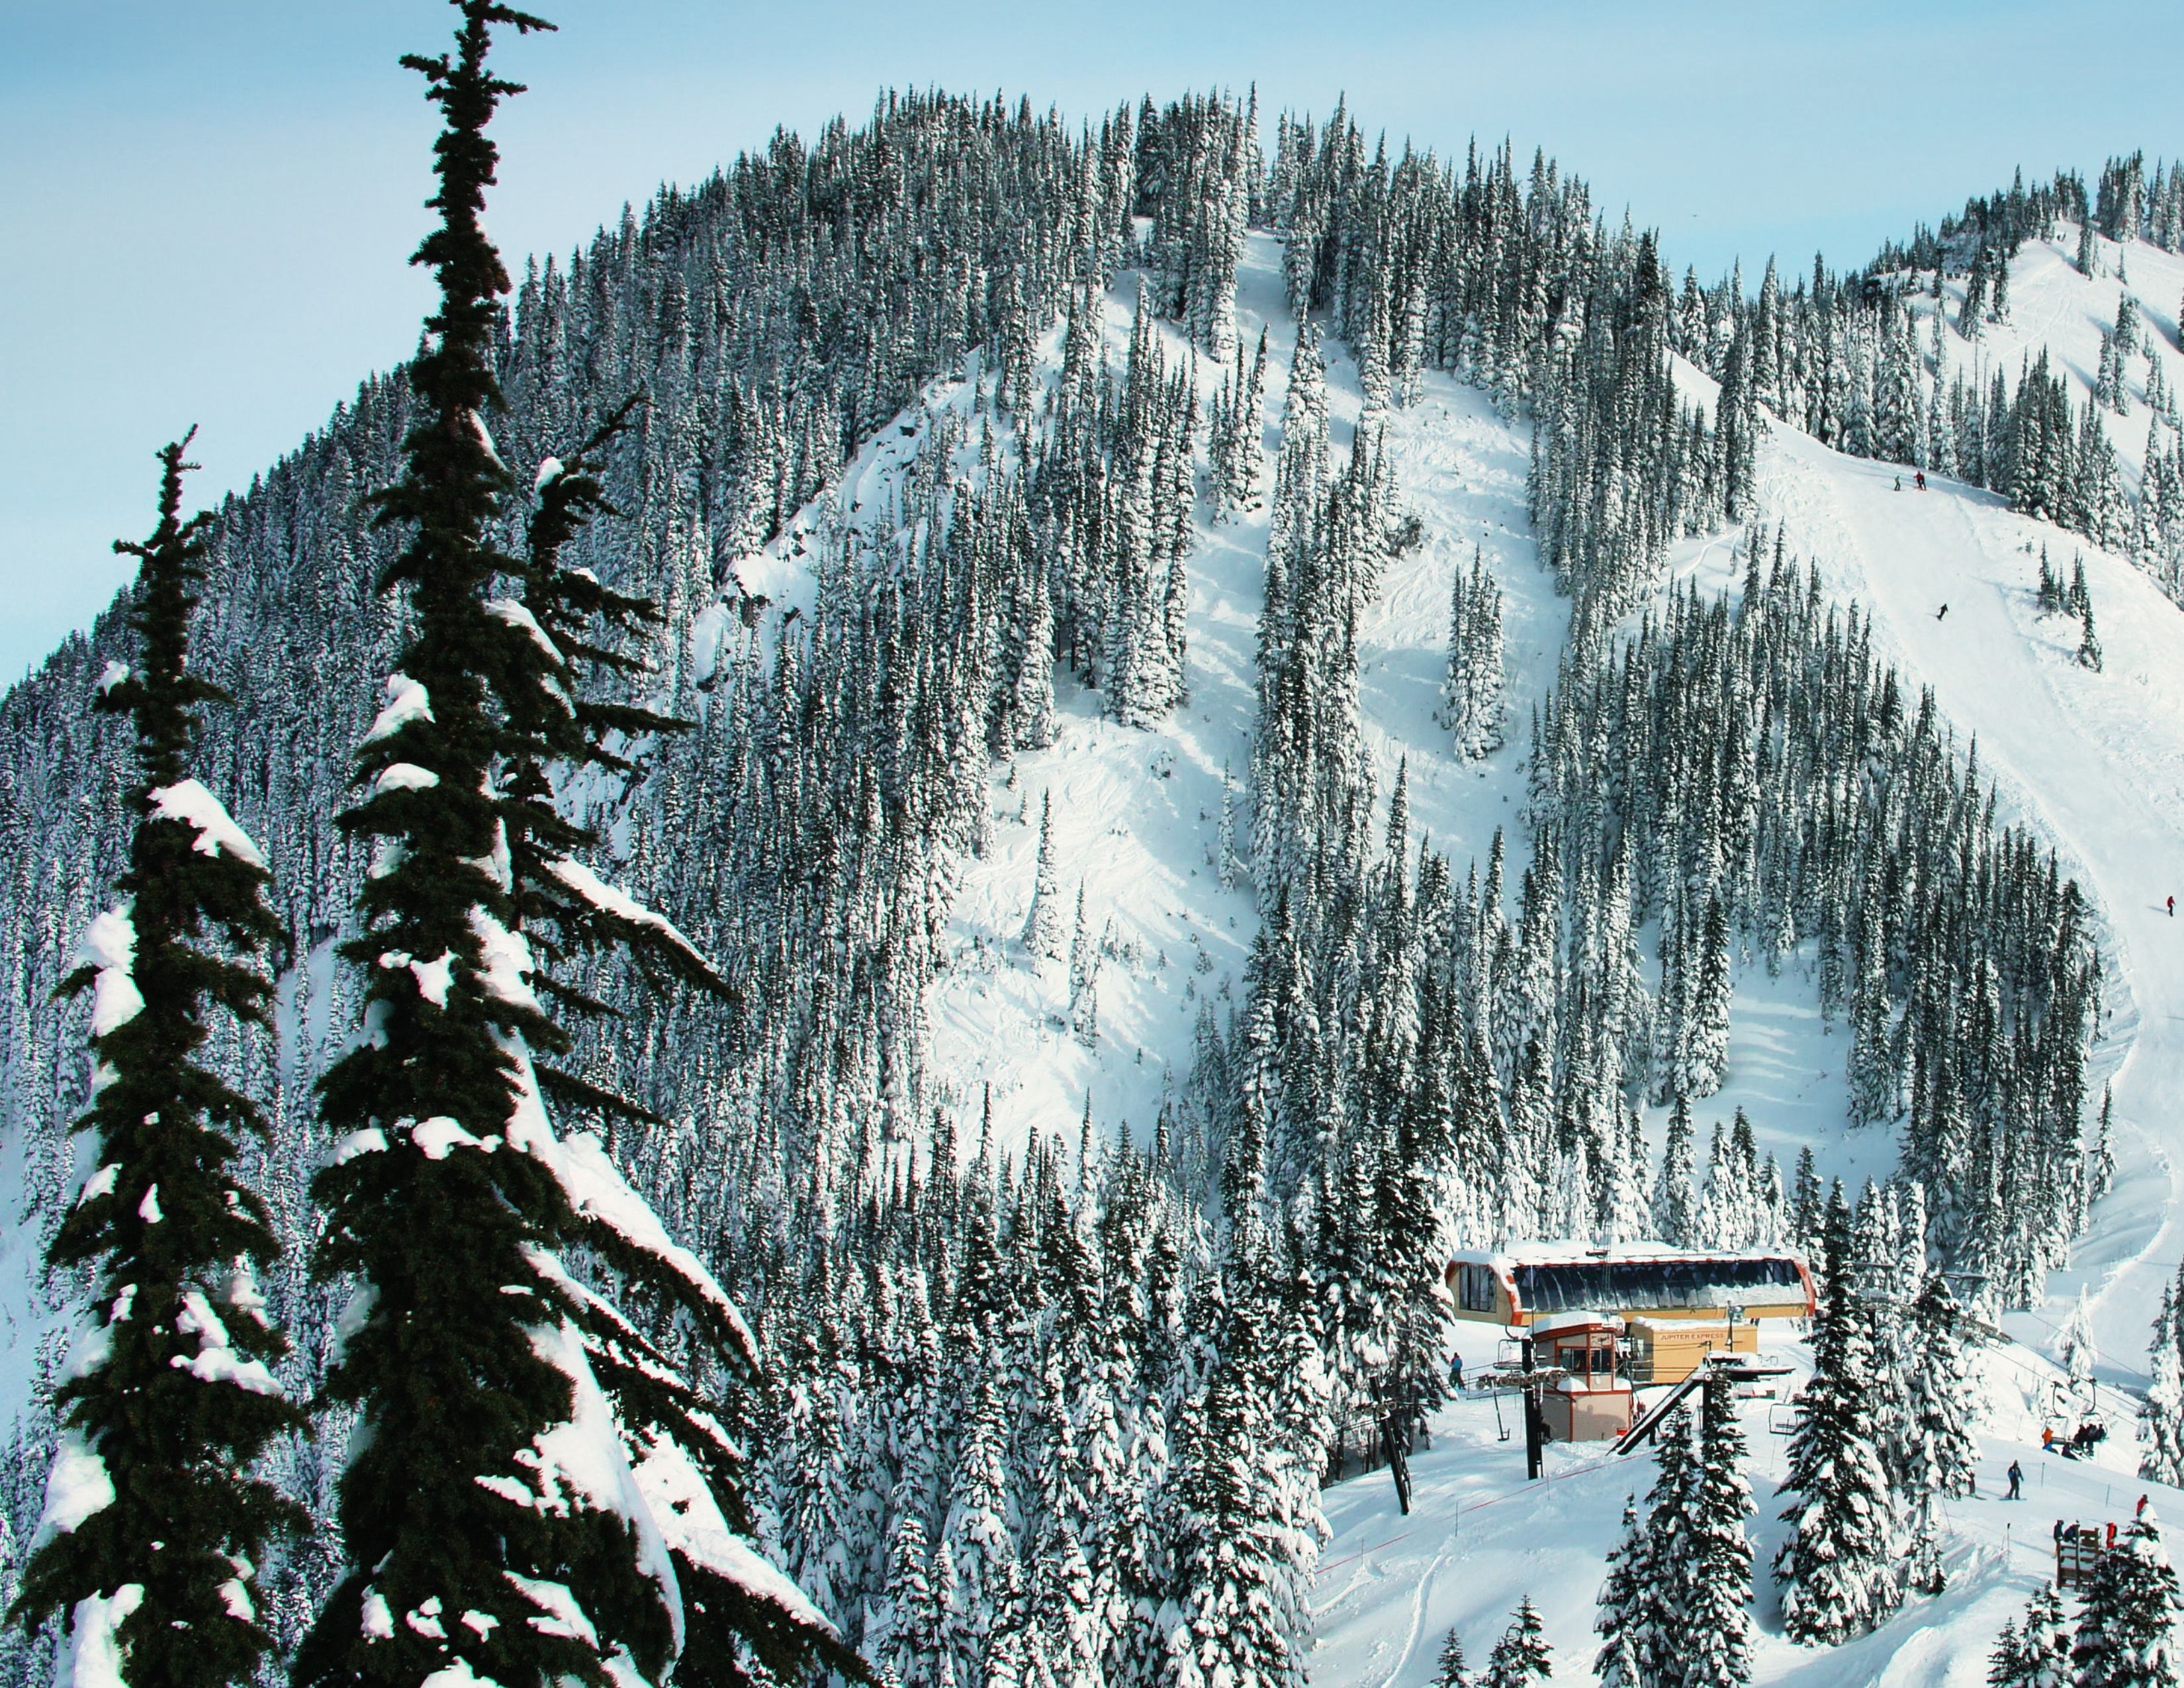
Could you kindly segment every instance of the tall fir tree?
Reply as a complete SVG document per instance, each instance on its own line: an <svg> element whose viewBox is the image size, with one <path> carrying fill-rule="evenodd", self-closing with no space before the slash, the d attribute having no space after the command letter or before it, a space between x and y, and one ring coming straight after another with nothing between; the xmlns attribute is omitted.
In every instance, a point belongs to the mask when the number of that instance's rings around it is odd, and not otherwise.
<svg viewBox="0 0 2184 1688"><path fill-rule="evenodd" d="M1680 1091L1675 1096L1666 1132L1663 1154L1653 1191L1651 1214L1655 1235L1663 1241L1679 1246L1690 1246L1696 1243L1697 1201L1694 1188L1694 1147L1689 1097Z"/></svg>
<svg viewBox="0 0 2184 1688"><path fill-rule="evenodd" d="M1033 899L1023 936L1024 945L1034 956L1044 959L1060 959L1063 953L1063 911L1059 901L1052 825L1051 788L1043 795Z"/></svg>
<svg viewBox="0 0 2184 1688"><path fill-rule="evenodd" d="M378 521L408 535L381 587L405 593L412 632L357 761L368 795L342 822L376 847L344 957L365 972L364 1034L320 1080L321 1113L338 1146L314 1189L326 1217L315 1273L359 1280L324 1394L360 1416L339 1490L348 1564L297 1657L299 1683L659 1681L686 1655L685 1680L725 1685L804 1669L816 1652L855 1671L815 1608L740 1538L739 1451L706 1401L602 1288L688 1320L718 1384L756 1365L740 1316L694 1260L676 1247L594 1141L554 1137L531 1051L562 1052L570 1040L539 1002L523 916L547 919L564 948L662 925L574 866L532 777L540 757L600 764L605 732L671 725L580 709L569 692L570 661L616 667L612 644L578 648L583 627L643 624L634 601L586 600L558 571L558 544L535 545L532 568L495 547L512 481L485 420L500 404L493 353L505 272L478 219L498 156L485 131L499 99L520 90L486 70L493 29L551 27L491 0L454 0L461 17L452 55L404 58L442 111L434 227L415 258L436 273L441 296L410 379L416 397L402 480L379 497ZM532 608L493 593L502 582L522 582L571 647L565 653ZM574 523L588 513L579 484L553 494L544 508ZM581 1285L561 1260L570 1249L599 1263L598 1282ZM553 880L567 907L527 905Z"/></svg>
<svg viewBox="0 0 2184 1688"><path fill-rule="evenodd" d="M1680 1617L1685 1650L1680 1677L1684 1688L1741 1688L1751 1680L1752 1663L1751 1612L1753 1555L1744 1522L1754 1511L1752 1490L1741 1468L1747 1451L1737 1417L1733 1385L1724 1378L1709 1377L1701 1387L1691 1495L1688 1506L1691 1552L1682 1568L1686 1582Z"/></svg>
<svg viewBox="0 0 2184 1688"><path fill-rule="evenodd" d="M1593 1667L1602 1688L1645 1688L1646 1679L1638 1656L1635 1627L1641 1620L1652 1573L1646 1557L1646 1535L1633 1496L1626 1497L1620 1540L1607 1556L1608 1571L1599 1596L1594 1627L1602 1641Z"/></svg>
<svg viewBox="0 0 2184 1688"><path fill-rule="evenodd" d="M1960 1331L1962 1316L1945 1278L1938 1273L1930 1275L1912 1312L1910 1334L1914 1345L1910 1358L1901 1464L1911 1553L1909 1576L1913 1586L1938 1594L1945 1580L1940 1561L1941 1505L1944 1500L1967 1497L1973 1492L1977 1446L1969 1428L1972 1391Z"/></svg>
<svg viewBox="0 0 2184 1688"><path fill-rule="evenodd" d="M1692 1509L1696 1486L1696 1423L1691 1407L1680 1407L1661 1428L1658 1440L1656 1479L1646 1497L1643 1542L1636 1566L1639 1573L1625 1624L1641 1688L1680 1688L1688 1657L1685 1610L1690 1591L1696 1541Z"/></svg>
<svg viewBox="0 0 2184 1688"><path fill-rule="evenodd" d="M256 1574L269 1540L301 1522L296 1507L253 1471L271 1439L304 1422L272 1374L287 1345L268 1322L254 1278L279 1252L264 1203L231 1170L242 1134L266 1134L259 1106L209 1070L202 1053L213 1035L264 1023L270 989L258 961L279 929L263 898L270 879L260 852L189 769L204 705L229 701L221 689L188 671L191 624L205 576L204 515L181 516L187 437L163 448L159 523L147 542L115 544L141 565L128 619L136 643L133 666L111 665L92 708L132 718L136 778L125 799L136 820L116 904L92 922L82 966L62 984L64 994L92 994L92 1101L76 1129L97 1134L98 1163L47 1250L52 1265L96 1270L95 1307L54 1397L62 1428L39 1530L10 1616L38 1627L59 1618L64 1680L202 1688L252 1680L270 1647Z"/></svg>
<svg viewBox="0 0 2184 1688"><path fill-rule="evenodd" d="M1831 1190L1823 1224L1825 1300L1814 1345L1814 1374L1797 1400L1797 1423L1789 1448L1789 1471L1780 1490L1793 1502L1781 1515L1792 1527L1773 1565L1781 1589L1784 1631L1792 1640L1806 1645L1833 1645L1868 1632L1902 1602L1900 1568L1892 1552L1897 1504L1879 1446L1866 1317L1854 1281L1850 1210L1839 1182Z"/></svg>

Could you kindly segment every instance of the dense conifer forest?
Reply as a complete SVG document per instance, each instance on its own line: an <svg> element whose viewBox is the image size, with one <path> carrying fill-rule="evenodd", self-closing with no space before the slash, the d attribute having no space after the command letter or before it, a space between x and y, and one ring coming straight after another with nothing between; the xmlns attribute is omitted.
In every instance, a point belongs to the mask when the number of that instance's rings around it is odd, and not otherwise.
<svg viewBox="0 0 2184 1688"><path fill-rule="evenodd" d="M1974 382L1951 361L2007 309L2007 260L2064 221L2179 249L2184 169L2131 159L1979 200L1856 273L1701 286L1554 162L1491 148L1447 160L1224 92L1124 104L1082 125L1010 100L886 93L865 120L774 142L510 279L476 216L493 169L489 34L536 21L470 0L453 57L416 60L447 122L425 338L244 493L187 522L176 448L142 583L0 705L0 1065L50 1322L0 1474L0 1585L47 1630L0 1646L0 1682L37 1682L95 1618L136 1681L884 1681L898 1688L1301 1683L1328 1479L1367 1449L1406 1449L1448 1392L1447 1250L1539 1235L1808 1252L1826 1293L1792 1487L1814 1496L1774 1567L1797 1640L1842 1641L1940 1575L1936 1507L1968 1481L1961 1323L2035 1302L2107 1186L2107 1124L2086 1077L2103 1006L2101 933L2079 885L1794 530L1756 521L1756 446L1774 417L1847 453L1969 481L2140 562L2184 602L2184 448L2168 393L2131 496L2103 428L2148 326L2119 317L2100 401L2080 406L2044 363ZM927 1009L962 869L988 848L990 776L1056 738L1058 682L1134 730L1188 707L1193 558L1211 531L1265 511L1251 750L1207 857L1259 913L1234 993L1201 998L1193 1065L1156 1119L1022 1138L929 1083ZM1528 794L1484 861L1440 854L1364 744L1358 631L1389 567L1421 543L1385 439L1428 371L1454 375L1528 431L1538 555L1572 615L1552 688L1526 720L1504 706L1504 586L1475 551L1455 571L1438 721L1453 760L1522 755ZM47 1468L89 1454L129 1350L69 1357L70 1312L153 1303L131 1251L190 1225L204 1234L159 1265L198 1333L197 1387L248 1410L142 1458L247 1466L180 1602L210 1614L200 1653L154 1654L164 1583L120 1565L152 1526L111 1500L55 1535ZM1646 1686L1747 1680L1752 1494L1727 1391L1709 1387L1671 1427L1602 1596L1602 1680ZM1737 971L1802 969L1847 1048L1852 1128L1899 1132L1901 1166L1851 1198L1693 1111L1721 1086ZM1069 964L1071 1033L1095 1039L1107 941L1052 870L1050 798L1025 951ZM145 1195L120 1105L181 1072L202 1118L203 1190ZM1249 232L1279 237L1296 348L1274 407L1267 338L1240 329L1236 277ZM2178 1472L2184 1319L2159 1340L2157 1456ZM1663 587L1674 545L1721 532L1741 583ZM1514 1688L1546 1669L1528 1602L1481 1679ZM811 599L786 615L738 566L766 547L809 572ZM2123 1646L2146 1606L2130 1561L2080 1647ZM153 916L146 864L162 851L202 879L198 910ZM1337 349L1357 365L1362 414L1335 426L1326 370ZM869 498L843 471L884 436L900 467ZM2055 577L2098 662L2090 595ZM1719 1639L1698 1664L1670 1657L1691 1624ZM131 1067L155 1022L172 1072ZM140 1032L111 1004L135 967Z"/></svg>

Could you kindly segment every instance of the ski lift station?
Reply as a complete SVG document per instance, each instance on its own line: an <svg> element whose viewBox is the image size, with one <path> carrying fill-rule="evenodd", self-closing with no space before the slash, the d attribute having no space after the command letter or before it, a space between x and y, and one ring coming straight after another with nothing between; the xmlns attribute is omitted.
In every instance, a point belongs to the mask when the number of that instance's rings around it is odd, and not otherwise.
<svg viewBox="0 0 2184 1688"><path fill-rule="evenodd" d="M1575 1242L1514 1244L1497 1251L1461 1251L1451 1260L1445 1274L1456 1319L1497 1328L1535 1349L1537 1361L1564 1373L1552 1393L1576 1398L1553 1407L1557 1439L1582 1440L1622 1435L1630 1427L1632 1390L1682 1383L1704 1364L1708 1357L1757 1353L1758 1322L1768 1318L1809 1318L1816 1306L1814 1286L1804 1262L1794 1253L1688 1251L1643 1243L1602 1247Z"/></svg>
<svg viewBox="0 0 2184 1688"><path fill-rule="evenodd" d="M1538 1405L1546 1436L1555 1441L1571 1442L1621 1438L1631 1429L1635 1396L1625 1367L1618 1364L1625 1322L1611 1315L1574 1312L1540 1315L1529 1329L1537 1366L1558 1373L1539 1393Z"/></svg>

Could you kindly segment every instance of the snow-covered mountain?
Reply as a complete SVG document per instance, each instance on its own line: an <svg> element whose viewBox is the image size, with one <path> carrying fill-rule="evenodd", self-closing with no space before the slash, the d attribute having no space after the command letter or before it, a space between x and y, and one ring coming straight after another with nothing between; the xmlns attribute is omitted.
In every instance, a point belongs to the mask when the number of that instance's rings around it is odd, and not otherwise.
<svg viewBox="0 0 2184 1688"><path fill-rule="evenodd" d="M1842 456L1777 421L1759 450L1758 521L1781 524L1823 564L1830 592L1871 612L1876 647L1934 694L2015 809L2054 843L2101 914L2107 997L2092 1072L2114 1090L2116 1178L2041 1303L2002 1320L2022 1345L1990 1347L1981 1373L1981 1498L1951 1505L1950 1591L1825 1659L1773 1637L1758 1650L1753 1680L1967 1684L1986 1681L1994 1639L2053 1568L2050 1522L2123 1518L2142 1493L2174 1516L2184 1494L2138 1477L2138 1449L2112 1441L2090 1465L2042 1455L2039 1434L2063 1384L2052 1356L2071 1306L2083 1291L2098 1336L2101 1379L2128 1390L2143 1387L2143 1337L2176 1269L2180 1140L2168 1106L2179 939L2167 906L2183 840L2184 698L2169 695L2184 666L2184 618L2141 565L2010 510L1998 495L1935 476L1924 493L1901 466ZM1330 1540L1316 1586L1315 1681L1399 1687L1430 1681L1443 1636L1454 1625L1477 1660L1526 1593L1539 1602L1557 1647L1557 1680L1587 1680L1596 1646L1593 1604L1625 1499L1652 1482L1651 1458L1616 1459L1600 1448L1557 1451L1544 1490L1524 1483L1521 1451L1497 1441L1491 1404L1451 1407L1435 1423L1435 1448L1412 1462L1419 1494L1412 1516L1399 1518L1384 1473L1330 1491ZM1824 1034L1807 981L1792 989L1746 968L1731 1022L1728 1078L1713 1108L1743 1106L1777 1149L1812 1140L1830 1172L1855 1178L1885 1169L1895 1150L1882 1133L1842 1134L1844 1039ZM2120 285L2073 267L2074 228L2027 245L2011 265L2012 323L1990 326L1978 356L2012 368L2043 348L2089 398ZM1763 1566L1784 1535L1770 1490L1786 1473L1786 1399L1810 1357L1794 1343L1779 1351L1796 1368L1777 1401L1746 1407ZM2082 559L2103 650L2099 671L2081 664L2078 621L2041 608L2036 589L2043 547L2060 571ZM1681 547L1675 577L1733 590L1740 567L1724 537ZM2131 288L2150 300L2184 293L2184 265L2172 254L2132 244ZM2150 309L2164 380L2182 365L2168 314ZM2014 1458L2027 1470L2028 1505L2003 1501L2003 1468ZM1758 1606L1763 1630L1778 1619L1763 1574ZM2131 1405L2120 1393L2107 1410L2120 1428Z"/></svg>
<svg viewBox="0 0 2184 1688"><path fill-rule="evenodd" d="M2119 1433L2178 1257L2184 960L2168 899L2184 874L2184 628L2176 562L2180 174L2006 198L1857 277L1674 291L1650 237L1614 233L1545 161L1368 159L1355 126L1281 120L1271 153L1234 101L1126 107L1083 137L1019 109L924 96L754 160L526 277L504 329L499 449L518 467L549 456L640 385L650 404L606 476L617 509L578 545L604 577L661 600L667 633L642 695L698 728L638 747L638 776L560 794L741 988L734 1011L602 967L584 980L628 1017L584 1034L577 1060L663 1117L610 1139L625 1173L751 1310L769 1363L761 1544L883 1663L946 1648L980 1681L1018 1601L1057 1680L1159 1680L1164 1639L1206 1616L1217 1461L1257 1462L1273 1612L1318 1683L1424 1685L1451 1624L1480 1657L1521 1596L1538 1602L1562 1680L1581 1680L1630 1468L1564 1450L1532 1488L1479 1403L1435 1407L1408 1518L1372 1474L1313 1494L1326 1431L1439 1371L1432 1264L1445 1246L1549 1229L1738 1245L1814 1241L1814 1192L1841 1178L2010 1333L1979 1351L1982 1494L2014 1455L2078 1518L2119 1518L2143 1489L2126 1434L2090 1465L2038 1457L2059 1334L2081 1296ZM258 1160L292 1267L269 1291L305 1384L332 1340L330 1292L307 1281L316 1077L354 1031L356 986L334 956L364 865L332 822L403 618L368 582L391 553L357 500L389 479L412 399L396 374L218 514L202 660L237 701L209 723L201 772L267 850L289 928L274 1036L217 1051L276 1123ZM0 1157L25 1201L0 1238L1 1407L20 1423L0 1500L18 1541L37 1521L53 1379L81 1289L37 1256L86 1167L66 1136L83 1092L82 1016L50 999L117 863L121 742L81 705L124 634L114 615L0 703L0 1049L9 1082ZM1753 1680L1971 1681L2042 1563L2052 1506L1952 1507L1947 1593L1824 1655L1764 1634ZM1748 1405L1763 1632L1772 1630L1778 1407ZM914 1523L966 1591L941 1635ZM278 1474L322 1509L326 1457L299 1443ZM1494 601L1498 633L1451 638L1472 587ZM1447 723L1459 682L1489 728L1465 748ZM1701 1147L1663 1167L1680 1094ZM2043 354L2065 409L2033 411Z"/></svg>

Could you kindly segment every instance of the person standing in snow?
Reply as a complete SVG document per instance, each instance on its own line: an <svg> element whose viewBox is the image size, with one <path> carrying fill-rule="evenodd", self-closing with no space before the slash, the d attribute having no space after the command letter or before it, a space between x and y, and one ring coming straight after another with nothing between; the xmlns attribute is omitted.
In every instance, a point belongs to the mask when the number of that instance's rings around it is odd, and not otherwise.
<svg viewBox="0 0 2184 1688"><path fill-rule="evenodd" d="M2174 917L2176 899L2172 894L2167 897L2167 911L2170 917Z"/></svg>
<svg viewBox="0 0 2184 1688"><path fill-rule="evenodd" d="M2005 1499L2014 1501L2021 1500L2022 1469L2018 1462L2014 1459L2007 1469L2008 1490Z"/></svg>
<svg viewBox="0 0 2184 1688"><path fill-rule="evenodd" d="M1915 485L1917 489L1922 491L1926 490L1926 477L1922 471L1918 471L1915 476Z"/></svg>
<svg viewBox="0 0 2184 1688"><path fill-rule="evenodd" d="M1937 611L1936 618L1938 621L1946 618L1948 606L1944 602Z"/></svg>
<svg viewBox="0 0 2184 1688"><path fill-rule="evenodd" d="M1462 1373L1463 1363L1460 1352L1452 1351L1449 1376L1451 1386L1455 1391L1461 1393L1464 1387Z"/></svg>

